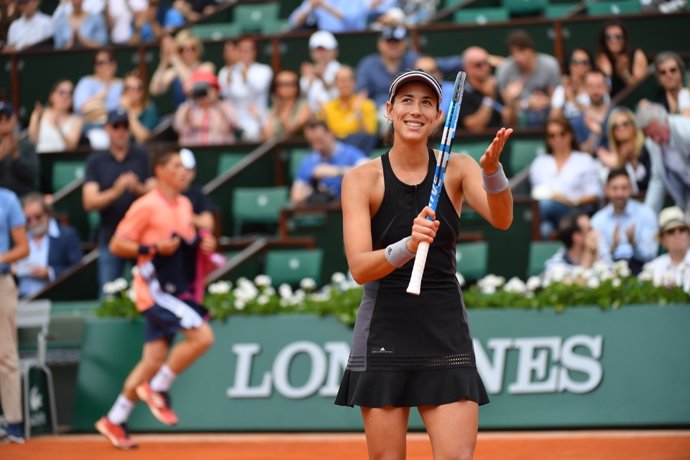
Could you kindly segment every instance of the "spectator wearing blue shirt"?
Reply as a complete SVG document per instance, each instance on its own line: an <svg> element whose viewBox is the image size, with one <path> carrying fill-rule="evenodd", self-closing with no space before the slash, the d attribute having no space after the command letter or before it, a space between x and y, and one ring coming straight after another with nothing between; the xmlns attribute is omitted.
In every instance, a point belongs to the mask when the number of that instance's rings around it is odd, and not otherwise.
<svg viewBox="0 0 690 460"><path fill-rule="evenodd" d="M108 29L104 18L102 14L93 14L89 13L82 8L82 0L72 0L72 11L65 9L59 10L58 14L54 19L54 44L56 49L69 49L77 47L88 48L98 48L108 44Z"/></svg>
<svg viewBox="0 0 690 460"><path fill-rule="evenodd" d="M2 390L0 394L0 403L7 426L6 432L3 441L7 442L24 443L23 415L21 404L21 382L17 348L17 339L16 318L18 303L16 286L10 271L10 264L29 255L29 247L25 227L25 218L18 199L14 193L8 189L0 188L0 386Z"/></svg>
<svg viewBox="0 0 690 460"><path fill-rule="evenodd" d="M658 252L658 243L657 236L658 226L655 212L647 206L631 198L632 194L632 188L628 172L623 168L618 168L610 171L607 179L605 191L609 204L593 215L591 223L592 227L601 234L599 254L610 254L612 261L626 260L633 274L638 274L641 270L643 265L656 257Z"/></svg>
<svg viewBox="0 0 690 460"><path fill-rule="evenodd" d="M608 147L606 123L610 113L613 108L610 104L609 87L605 74L599 70L594 69L587 72L585 76L585 90L591 103L581 111L581 113L570 119L576 136L576 140L580 150L581 151L593 154L601 146Z"/></svg>
<svg viewBox="0 0 690 460"><path fill-rule="evenodd" d="M291 202L295 204L306 203L322 203L336 200L340 200L342 178L351 168L369 160L358 148L345 143L338 142L333 134L322 120L312 120L305 125L304 135L313 151L301 161L291 189L290 196Z"/></svg>
<svg viewBox="0 0 690 460"><path fill-rule="evenodd" d="M324 30L335 33L364 30L366 26L368 11L368 2L365 0L304 0L300 6L292 12L289 18L289 23L293 28L306 29L315 29Z"/></svg>
<svg viewBox="0 0 690 460"><path fill-rule="evenodd" d="M113 53L106 50L101 50L96 53L94 61L94 73L81 78L75 87L73 99L75 112L81 114L84 118L85 124L84 131L96 126L104 126L108 112L117 109L120 105L120 101L123 91L123 85L122 80L116 77L117 65Z"/></svg>

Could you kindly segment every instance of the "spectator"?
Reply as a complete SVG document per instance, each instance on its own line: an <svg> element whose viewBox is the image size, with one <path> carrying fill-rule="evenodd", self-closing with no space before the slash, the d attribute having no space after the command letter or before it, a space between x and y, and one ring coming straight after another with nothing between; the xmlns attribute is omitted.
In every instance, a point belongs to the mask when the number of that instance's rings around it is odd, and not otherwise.
<svg viewBox="0 0 690 460"><path fill-rule="evenodd" d="M304 0L291 14L289 18L289 22L292 28L305 29L313 29L324 30L335 33L364 30L366 27L366 23L368 8L368 0Z"/></svg>
<svg viewBox="0 0 690 460"><path fill-rule="evenodd" d="M650 155L652 170L645 201L655 212L659 212L662 208L666 192L670 194L676 205L683 209L686 214L690 215L690 118L680 115L669 115L662 105L655 104L640 104L637 111L636 116L638 126L646 136L645 145Z"/></svg>
<svg viewBox="0 0 690 460"><path fill-rule="evenodd" d="M74 110L83 116L85 121L84 130L87 131L94 127L101 127L105 124L108 112L118 109L123 89L122 80L116 77L117 65L114 55L111 51L101 50L95 54L93 75L84 76L78 82L74 91Z"/></svg>
<svg viewBox="0 0 690 460"><path fill-rule="evenodd" d="M543 53L537 53L532 39L524 30L515 30L508 35L506 42L510 55L497 69L496 76L500 92L506 104L517 104L517 113L522 125L534 127L541 127L545 125L550 106L550 99L554 90L560 83L561 78L559 65L554 57Z"/></svg>
<svg viewBox="0 0 690 460"><path fill-rule="evenodd" d="M86 48L98 48L107 44L108 40L108 30L102 14L93 14L89 13L82 8L82 0L72 0L72 6L71 12L67 9L59 10L54 17L54 40L55 48L60 49L67 49L83 47Z"/></svg>
<svg viewBox="0 0 690 460"><path fill-rule="evenodd" d="M679 55L674 52L668 51L659 53L655 58L654 63L655 72L660 89L660 94L656 102L662 104L670 114L678 114L690 116L690 90L684 87L686 72L683 61Z"/></svg>
<svg viewBox="0 0 690 460"><path fill-rule="evenodd" d="M600 70L589 70L585 77L585 89L589 98L590 104L582 110L580 114L575 116L570 120L576 135L576 141L581 151L594 154L599 146L608 145L605 125L611 108L608 93L609 88L607 82L606 77Z"/></svg>
<svg viewBox="0 0 690 460"><path fill-rule="evenodd" d="M149 0L145 10L135 13L133 27L133 33L129 43L134 44L150 43L156 41L163 35L164 31L163 25L159 22L158 13L160 4L159 0Z"/></svg>
<svg viewBox="0 0 690 460"><path fill-rule="evenodd" d="M235 51L224 53L226 60L226 66L219 71L218 78L221 93L225 100L231 103L236 112L238 127L241 133L241 139L245 142L258 142L261 138L261 129L267 113L270 87L273 72L270 66L256 62L257 53L255 39L246 36L239 39L234 43L226 43L226 47L235 47ZM237 61L226 59L236 53Z"/></svg>
<svg viewBox="0 0 690 460"><path fill-rule="evenodd" d="M153 188L154 184L151 178L148 152L130 142L129 117L124 108L109 112L105 128L110 140L109 150L92 154L86 160L85 182L82 189L83 206L86 211L100 211L100 223L97 240L99 252L98 265L99 285L101 289L106 282L110 282L121 276L127 261L112 254L107 246L118 224L136 198Z"/></svg>
<svg viewBox="0 0 690 460"><path fill-rule="evenodd" d="M167 35L162 37L161 42L159 64L154 73L151 80L149 90L152 96L159 96L172 88L172 95L175 108L187 99L188 82L193 72L197 70L204 70L215 74L215 65L210 62L201 62L200 58L203 54L203 46L198 37L188 30L182 30L173 38Z"/></svg>
<svg viewBox="0 0 690 460"><path fill-rule="evenodd" d="M473 46L466 49L463 55L464 69L466 73L466 79L462 104L460 112L460 126L471 132L479 132L490 127L494 128L514 124L514 108L509 104L504 104L498 89L496 80L492 74L489 55L487 51L479 47ZM447 107L448 101L444 92L443 101L443 107ZM451 96L453 87L451 83Z"/></svg>
<svg viewBox="0 0 690 460"><path fill-rule="evenodd" d="M149 99L147 88L144 81L137 72L131 72L124 77L123 91L120 101L120 107L125 109L129 117L129 124L130 130L135 140L140 143L147 141L151 137L151 133L158 123L158 113L155 105Z"/></svg>
<svg viewBox="0 0 690 460"><path fill-rule="evenodd" d="M576 211L565 216L560 220L558 228L558 239L564 244L565 248L561 249L545 262L545 276L549 277L553 272L562 271L572 273L582 269L589 269L597 261L609 262L607 254L599 254L599 242L601 237L597 231L592 228L590 218L586 213Z"/></svg>
<svg viewBox="0 0 690 460"><path fill-rule="evenodd" d="M656 215L651 208L635 200L631 199L632 193L631 181L625 168L610 170L606 183L605 192L608 204L592 216L592 227L602 234L599 249L601 254L609 254L613 261L626 260L633 274L637 275L641 271L643 264L656 257L658 250L658 243L656 239L657 228Z"/></svg>
<svg viewBox="0 0 690 460"><path fill-rule="evenodd" d="M263 139L266 140L286 135L287 136L301 132L302 128L311 116L311 111L307 102L301 97L299 85L298 76L295 72L288 70L282 70L275 75L271 86L272 100L272 105L269 110L266 123L263 130Z"/></svg>
<svg viewBox="0 0 690 460"><path fill-rule="evenodd" d="M637 127L634 113L625 107L619 107L612 110L607 122L607 128L609 148L599 147L596 153L603 166L604 181L611 169L623 168L627 171L631 180L632 191L634 195L645 193L648 187L652 169L650 156L644 144L645 136Z"/></svg>
<svg viewBox="0 0 690 460"><path fill-rule="evenodd" d="M0 102L0 187L9 189L20 197L36 189L36 182L38 175L39 163L34 144L26 139L19 139L16 128L17 120L12 105L7 102Z"/></svg>
<svg viewBox="0 0 690 460"><path fill-rule="evenodd" d="M9 28L12 22L20 17L21 15L20 9L17 1L10 0L5 2L0 2L0 48L4 47L7 43L7 37Z"/></svg>
<svg viewBox="0 0 690 460"><path fill-rule="evenodd" d="M546 136L547 154L538 156L530 166L530 180L532 187L532 197L539 202L541 237L548 240L563 216L576 210L591 213L597 208L602 192L596 163L591 155L577 151L574 142L574 136L571 125L564 119L550 119L546 126Z"/></svg>
<svg viewBox="0 0 690 460"><path fill-rule="evenodd" d="M388 123L385 118L389 87L395 78L405 70L412 69L419 56L415 51L408 51L407 31L403 26L397 27L387 27L382 30L377 42L377 48L378 52L364 57L357 66L357 92L363 92L374 101L379 111L379 120L382 127ZM456 73L462 66L462 58L458 56L436 57L436 62L440 71L444 73L449 72Z"/></svg>
<svg viewBox="0 0 690 460"><path fill-rule="evenodd" d="M53 37L53 24L51 18L39 10L40 4L40 0L18 0L18 5L21 16L14 20L11 24L8 31L7 44L4 49L5 52L18 51L23 49L50 39Z"/></svg>
<svg viewBox="0 0 690 460"><path fill-rule="evenodd" d="M308 102L313 113L317 113L321 111L324 104L337 96L337 91L334 86L335 75L341 64L337 61L338 51L338 43L333 34L327 31L317 31L310 36L309 43L310 56L312 61L303 63L301 69L300 87Z"/></svg>
<svg viewBox="0 0 690 460"><path fill-rule="evenodd" d="M51 282L61 273L74 264L80 261L83 255L79 238L73 228L61 225L53 218L51 207L39 193L31 193L22 198L22 205L27 224L28 236L30 251L28 257L17 261L13 271L18 280L19 297L26 297L34 294Z"/></svg>
<svg viewBox="0 0 690 460"><path fill-rule="evenodd" d="M377 128L377 114L374 102L360 94L355 94L355 78L353 69L349 66L341 66L336 74L335 83L339 96L330 101L323 106L322 116L330 131L338 138L356 147L369 154L378 143Z"/></svg>
<svg viewBox="0 0 690 460"><path fill-rule="evenodd" d="M627 30L621 22L615 20L604 23L599 38L599 49L596 61L597 66L611 81L610 97L614 97L622 90L645 78L647 74L648 62L644 52L640 49L633 49L629 41Z"/></svg>
<svg viewBox="0 0 690 460"><path fill-rule="evenodd" d="M131 42L134 36L134 30L133 25L135 22L135 18L145 12L148 8L148 0L108 0L107 11L110 27L110 39L113 44L127 44Z"/></svg>
<svg viewBox="0 0 690 460"><path fill-rule="evenodd" d="M75 149L79 143L82 134L83 122L82 118L72 112L73 102L73 83L69 80L61 80L54 84L48 97L48 105L46 109L38 100L31 115L28 132L30 140L36 145L36 149L38 153L71 151Z"/></svg>
<svg viewBox="0 0 690 460"><path fill-rule="evenodd" d="M217 4L216 0L174 0L171 7L166 13L164 21L165 28L169 30L182 26L189 22L193 23L199 21L202 17L213 13L216 9Z"/></svg>
<svg viewBox="0 0 690 460"><path fill-rule="evenodd" d="M237 121L235 111L230 103L219 99L218 95L219 89L218 80L214 74L205 70L197 70L192 75L189 82L191 86L190 98L177 108L173 122L173 127L179 135L179 144L184 146L203 145L218 145L231 144L236 141L235 132Z"/></svg>
<svg viewBox="0 0 690 460"><path fill-rule="evenodd" d="M18 306L16 285L10 271L10 264L29 255L29 246L26 235L25 220L20 204L15 194L8 190L0 188L0 210L2 210L0 220L0 380L2 387L0 394L0 404L7 427L3 441L21 444L25 443L23 418L21 380L18 352L16 319Z"/></svg>
<svg viewBox="0 0 690 460"><path fill-rule="evenodd" d="M667 251L644 266L643 271L648 273L653 283L657 286L681 286L686 293L690 294L690 223L679 207L670 207L661 211L659 218L659 230L658 237L662 247Z"/></svg>
<svg viewBox="0 0 690 460"><path fill-rule="evenodd" d="M367 157L355 147L338 141L323 121L314 120L306 124L304 134L312 151L300 164L290 192L291 202L295 204L305 203L323 203L340 199L342 178L352 167L367 161Z"/></svg>
<svg viewBox="0 0 690 460"><path fill-rule="evenodd" d="M444 116L439 122L439 124L443 124L448 110L454 89L454 82L445 80L443 78L443 74L439 69L435 58L431 56L423 55L417 58L414 64L414 69L418 69L428 73L434 77L440 84L442 89L442 94L440 106Z"/></svg>
<svg viewBox="0 0 690 460"><path fill-rule="evenodd" d="M202 229L213 230L215 226L215 220L213 214L215 207L208 195L204 193L202 188L194 182L196 175L196 162L195 157L191 150L182 148L180 151L180 159L186 171L185 179L186 185L182 193L189 199L192 205L194 226L198 229Z"/></svg>
<svg viewBox="0 0 690 460"><path fill-rule="evenodd" d="M564 117L569 120L580 114L590 103L588 95L585 86L585 78L587 74L592 68L592 59L590 53L586 50L582 48L575 48L570 54L568 60L565 64L566 74L562 76L561 84L555 88L551 98L551 106L550 117Z"/></svg>

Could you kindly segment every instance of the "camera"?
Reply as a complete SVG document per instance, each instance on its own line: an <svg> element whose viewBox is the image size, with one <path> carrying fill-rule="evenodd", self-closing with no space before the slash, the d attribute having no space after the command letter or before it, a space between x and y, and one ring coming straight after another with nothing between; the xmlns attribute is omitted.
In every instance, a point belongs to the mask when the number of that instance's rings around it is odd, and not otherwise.
<svg viewBox="0 0 690 460"><path fill-rule="evenodd" d="M202 98L207 96L210 86L208 82L195 82L192 87L191 92L191 97L194 99Z"/></svg>

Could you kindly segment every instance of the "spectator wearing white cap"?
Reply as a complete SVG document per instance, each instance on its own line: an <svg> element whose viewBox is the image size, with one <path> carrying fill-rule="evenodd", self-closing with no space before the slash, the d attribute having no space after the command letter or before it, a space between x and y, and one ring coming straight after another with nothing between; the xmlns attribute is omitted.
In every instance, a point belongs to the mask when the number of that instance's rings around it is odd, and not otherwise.
<svg viewBox="0 0 690 460"><path fill-rule="evenodd" d="M338 43L334 35L327 31L317 31L310 36L309 43L310 55L312 62L304 62L301 67L300 87L308 102L312 112L317 113L321 110L323 105L337 96L337 90L334 86L335 76L342 65L337 61L338 51Z"/></svg>
<svg viewBox="0 0 690 460"><path fill-rule="evenodd" d="M213 213L215 207L208 195L203 190L200 185L194 182L196 175L196 161L193 152L188 149L184 148L180 150L180 159L185 169L185 179L186 185L182 194L188 198L192 204L193 212L193 223L197 229L205 229L212 232L214 228L215 224Z"/></svg>
<svg viewBox="0 0 690 460"><path fill-rule="evenodd" d="M271 81L273 77L273 72L270 66L256 62L257 53L255 39L246 35L234 41L226 42L225 48L231 48L233 52L224 52L224 58L227 64L218 72L218 80L222 96L234 106L241 138L244 142L258 142L261 137L261 128L267 112Z"/></svg>
<svg viewBox="0 0 690 460"><path fill-rule="evenodd" d="M289 18L289 22L292 27L298 29L313 29L324 30L336 33L351 31L365 30L368 11L368 0L304 0L299 7L292 12Z"/></svg>
<svg viewBox="0 0 690 460"><path fill-rule="evenodd" d="M648 276L656 286L681 286L685 292L690 293L690 222L679 207L673 206L662 210L659 216L659 228L658 237L662 247L667 251L644 266L643 274Z"/></svg>

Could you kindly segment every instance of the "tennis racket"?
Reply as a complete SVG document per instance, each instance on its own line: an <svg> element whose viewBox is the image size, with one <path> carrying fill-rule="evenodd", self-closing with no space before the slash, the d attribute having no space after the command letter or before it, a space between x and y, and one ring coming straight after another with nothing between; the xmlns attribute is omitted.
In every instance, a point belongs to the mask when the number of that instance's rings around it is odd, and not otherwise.
<svg viewBox="0 0 690 460"><path fill-rule="evenodd" d="M438 199L442 191L443 184L447 165L450 158L452 145L454 138L462 100L466 75L464 71L459 71L456 77L451 103L450 103L439 148L440 152L436 166L428 206L435 211L438 203ZM418 247L413 268L408 286L406 291L411 294L420 295L421 283L428 253L429 247L429 243L421 242Z"/></svg>

